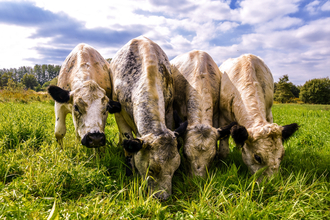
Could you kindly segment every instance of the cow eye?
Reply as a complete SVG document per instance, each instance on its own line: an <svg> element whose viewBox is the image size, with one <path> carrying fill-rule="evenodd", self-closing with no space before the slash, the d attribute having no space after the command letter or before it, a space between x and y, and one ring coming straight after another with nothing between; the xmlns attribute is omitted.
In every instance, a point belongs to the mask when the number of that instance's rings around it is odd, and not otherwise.
<svg viewBox="0 0 330 220"><path fill-rule="evenodd" d="M79 113L80 113L79 109L77 105L74 105L74 110Z"/></svg>
<svg viewBox="0 0 330 220"><path fill-rule="evenodd" d="M261 157L255 154L254 157L257 162L261 164L262 162L262 161Z"/></svg>

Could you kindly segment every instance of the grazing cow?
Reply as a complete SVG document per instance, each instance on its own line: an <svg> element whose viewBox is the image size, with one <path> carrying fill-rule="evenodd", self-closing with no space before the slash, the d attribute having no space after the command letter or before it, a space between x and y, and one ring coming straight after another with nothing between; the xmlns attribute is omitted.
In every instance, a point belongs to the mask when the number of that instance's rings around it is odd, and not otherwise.
<svg viewBox="0 0 330 220"><path fill-rule="evenodd" d="M109 66L108 62L92 47L86 44L78 44L68 56L62 65L58 80L58 86L51 86L47 89L49 93L55 101L55 113L56 117L55 128L55 135L58 142L62 147L63 139L66 133L66 129L65 120L68 113L72 114L73 121L75 126L76 136L81 138L81 142L85 147L93 148L105 145L105 137L104 130L108 112L112 113L120 111L120 104L109 100L112 90Z"/></svg>
<svg viewBox="0 0 330 220"><path fill-rule="evenodd" d="M151 192L155 192L155 196L165 201L170 196L172 189L172 178L175 171L179 166L180 162L180 156L177 147L177 137L183 134L188 123L182 123L180 127L174 132L170 130L173 126L173 81L169 62L167 56L159 46L147 38L142 36L128 42L115 56L112 61L110 66L113 73L113 99L119 101L123 110L119 113L115 114L116 121L120 132L120 140L125 150L126 162L133 167L135 166L142 177L149 176L148 185ZM134 132L136 139L131 133ZM130 170L126 170L128 175Z"/></svg>
<svg viewBox="0 0 330 220"><path fill-rule="evenodd" d="M171 61L171 65L174 81L174 100L173 104L174 110L178 112L181 118L187 118L189 126L184 137L184 153L187 158L190 174L205 177L207 168L210 164L216 154L218 140L230 134L230 129L233 124L222 129L218 128L219 120L219 94L220 90L221 74L218 67L209 54L202 51L195 50L179 56Z"/></svg>
<svg viewBox="0 0 330 220"><path fill-rule="evenodd" d="M223 73L220 94L220 125L222 126L235 121L246 128L235 126L232 129L232 135L234 140L238 146L242 147L242 158L252 174L256 172L259 168L267 167L263 174L270 176L274 173L278 171L280 163L284 155L283 141L291 136L299 127L296 123L284 126L280 126L274 123L271 109L273 102L273 96L274 86L272 74L269 69L259 57L249 54L225 61L220 67L220 71ZM220 140L220 145L224 158L229 152L228 143L228 139Z"/></svg>

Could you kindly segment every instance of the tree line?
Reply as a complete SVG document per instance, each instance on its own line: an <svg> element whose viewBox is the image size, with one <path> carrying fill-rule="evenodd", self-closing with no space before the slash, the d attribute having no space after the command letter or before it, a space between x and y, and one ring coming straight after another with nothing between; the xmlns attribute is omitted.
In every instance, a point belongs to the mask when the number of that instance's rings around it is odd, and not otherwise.
<svg viewBox="0 0 330 220"><path fill-rule="evenodd" d="M296 86L291 81L290 83L288 75L283 75L279 80L279 81L274 83L274 100L278 102L283 103L297 102L299 100L305 103L314 104L330 104L330 81L329 77L314 79L308 80L304 85L300 85Z"/></svg>
<svg viewBox="0 0 330 220"><path fill-rule="evenodd" d="M25 66L19 67L18 69L14 68L6 69L0 69L0 89L8 88L19 88L30 89L38 91L44 90L47 85L48 87L50 81L57 77L59 74L61 66L59 65L53 65L47 64L40 65L36 64L33 68Z"/></svg>
<svg viewBox="0 0 330 220"><path fill-rule="evenodd" d="M301 101L305 103L322 104L330 104L330 81L329 77L309 80L303 85L295 85L289 81L289 75L284 75L278 80L280 81L274 83L274 100L281 103L288 103ZM45 65L47 64L40 65L36 64L33 68L24 66L17 69L16 68L6 69L0 69L0 89L11 88L16 88L31 89L37 91L45 91L50 84L57 84L57 77L59 74L61 66L59 65ZM111 62L111 57L106 61Z"/></svg>

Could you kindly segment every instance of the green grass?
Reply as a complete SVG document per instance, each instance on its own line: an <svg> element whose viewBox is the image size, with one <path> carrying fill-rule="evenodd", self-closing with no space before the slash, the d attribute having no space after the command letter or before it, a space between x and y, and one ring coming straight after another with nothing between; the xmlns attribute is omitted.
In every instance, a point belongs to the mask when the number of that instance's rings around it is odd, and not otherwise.
<svg viewBox="0 0 330 220"><path fill-rule="evenodd" d="M301 127L285 145L286 151L279 174L259 184L255 183L255 176L251 176L241 158L241 153L231 144L231 155L224 161L215 161L210 169L208 179L193 178L186 175L185 168L181 165L173 179L173 194L167 202L160 202L147 193L146 182L140 176L126 177L123 150L117 146L118 138L118 130L113 116L108 117L106 129L107 146L99 150L85 148L76 140L71 116L67 116L67 132L64 142L64 148L60 149L55 140L54 133L54 106L48 103L34 102L29 104L19 103L0 103L0 219L57 219L120 219L266 219L327 219L330 215L330 179L329 175L330 161L330 106L279 104L273 107L274 122L283 125L297 122Z"/></svg>

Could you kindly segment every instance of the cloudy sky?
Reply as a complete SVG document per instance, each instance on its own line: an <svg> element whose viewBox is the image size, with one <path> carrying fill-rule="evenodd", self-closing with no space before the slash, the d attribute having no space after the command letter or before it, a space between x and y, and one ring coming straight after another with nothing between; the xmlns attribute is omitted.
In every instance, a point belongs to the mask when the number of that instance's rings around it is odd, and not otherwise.
<svg viewBox="0 0 330 220"><path fill-rule="evenodd" d="M245 53L250 53L260 56L270 68L275 80L287 73L291 82L299 85L310 79L330 76L330 0L203 0L111 0L105 1L97 0L87 1L57 0L6 1L0 0L0 68L17 68L21 66L32 66L36 64L62 64L66 57L77 44L83 42L89 44L95 48L106 58L111 58L125 44L131 39L143 35L160 45L171 61L175 56L197 49L205 51L210 54L218 65L227 59L237 57Z"/></svg>

